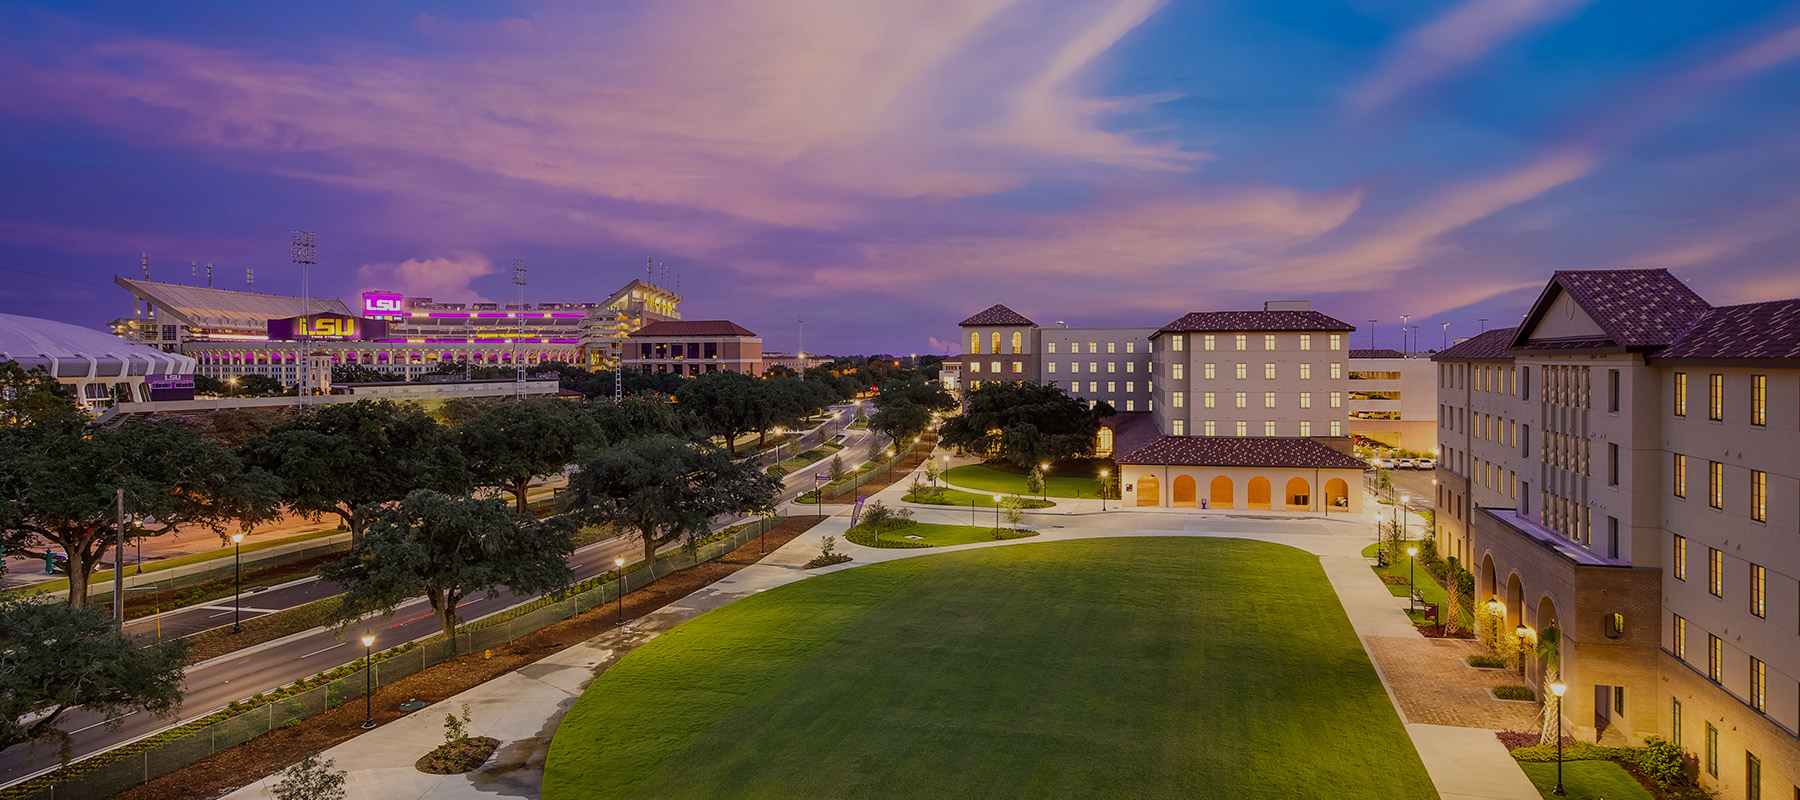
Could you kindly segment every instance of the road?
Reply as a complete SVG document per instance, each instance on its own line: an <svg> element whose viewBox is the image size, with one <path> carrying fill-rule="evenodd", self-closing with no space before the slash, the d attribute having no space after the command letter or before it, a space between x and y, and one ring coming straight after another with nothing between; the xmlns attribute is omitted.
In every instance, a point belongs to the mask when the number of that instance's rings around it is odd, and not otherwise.
<svg viewBox="0 0 1800 800"><path fill-rule="evenodd" d="M79 758L124 744L217 711L227 704L360 659L351 643L360 630L352 629L341 642L332 630L317 630L270 648L229 655L187 668L186 693L177 721L138 713L125 715L117 729L108 729L100 715L79 708L64 715L60 725L72 735L71 758ZM389 619L371 619L378 645L385 648L441 633L441 626L421 597L398 608ZM575 581L593 578L613 569L615 557L624 557L628 563L639 561L643 545L627 537L616 537L579 549L571 559ZM242 595L246 618L298 605L330 594L330 585L313 579ZM57 747L41 746L32 754L25 744L0 751L0 787L8 786L58 765ZM197 631L231 623L232 597L211 604L162 615L163 635L173 635L176 630ZM492 600L482 593L459 604L458 613L466 621L476 620L532 599L504 592ZM850 431L844 460L854 465L867 458L872 432ZM783 501L814 488L813 470L800 470L784 479ZM155 619L147 618L130 626L134 635L142 636Z"/></svg>

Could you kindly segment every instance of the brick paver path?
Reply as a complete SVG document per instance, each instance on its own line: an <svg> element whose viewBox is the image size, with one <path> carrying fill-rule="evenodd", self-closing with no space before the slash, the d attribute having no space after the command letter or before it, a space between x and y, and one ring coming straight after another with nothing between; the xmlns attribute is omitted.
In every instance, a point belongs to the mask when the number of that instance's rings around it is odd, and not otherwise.
<svg viewBox="0 0 1800 800"><path fill-rule="evenodd" d="M1393 693L1406 722L1499 730L1535 730L1538 705L1492 700L1485 690L1497 686L1523 683L1515 671L1468 668L1463 658L1483 651L1480 645L1471 640L1368 636L1363 639Z"/></svg>

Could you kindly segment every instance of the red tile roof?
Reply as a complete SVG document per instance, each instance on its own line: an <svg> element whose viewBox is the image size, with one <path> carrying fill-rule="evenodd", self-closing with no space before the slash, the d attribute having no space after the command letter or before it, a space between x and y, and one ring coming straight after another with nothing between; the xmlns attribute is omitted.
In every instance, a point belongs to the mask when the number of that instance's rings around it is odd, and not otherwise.
<svg viewBox="0 0 1800 800"><path fill-rule="evenodd" d="M741 326L726 320L663 320L649 323L628 336L632 338L653 337L737 336L754 337L756 334Z"/></svg>
<svg viewBox="0 0 1800 800"><path fill-rule="evenodd" d="M1353 326L1316 311L1221 311L1190 313L1164 326L1155 334L1183 332L1308 332L1315 331L1346 332L1356 330Z"/></svg>
<svg viewBox="0 0 1800 800"><path fill-rule="evenodd" d="M959 326L1033 326L1035 323L1003 305L997 304L960 322Z"/></svg>
<svg viewBox="0 0 1800 800"><path fill-rule="evenodd" d="M1616 346L1637 350L1651 349L1668 345L1711 307L1705 300L1665 269L1638 269L1634 270L1557 270L1522 326L1521 333L1532 329L1548 310L1557 291L1565 292L1610 336L1611 343L1596 341L1584 343L1588 346ZM1514 347L1537 347L1515 338Z"/></svg>
<svg viewBox="0 0 1800 800"><path fill-rule="evenodd" d="M1514 326L1487 331L1475 337L1457 343L1432 357L1432 361L1459 360L1510 360L1509 347L1518 329Z"/></svg>
<svg viewBox="0 0 1800 800"><path fill-rule="evenodd" d="M1707 311L1670 346L1654 353L1654 358L1751 358L1800 359L1800 298L1713 308Z"/></svg>
<svg viewBox="0 0 1800 800"><path fill-rule="evenodd" d="M1348 358L1355 359L1396 358L1404 358L1404 354L1399 351L1391 349L1350 349Z"/></svg>
<svg viewBox="0 0 1800 800"><path fill-rule="evenodd" d="M1142 447L1115 457L1118 464L1147 465L1362 469L1366 466L1363 461L1309 438L1259 437L1170 437L1159 438Z"/></svg>

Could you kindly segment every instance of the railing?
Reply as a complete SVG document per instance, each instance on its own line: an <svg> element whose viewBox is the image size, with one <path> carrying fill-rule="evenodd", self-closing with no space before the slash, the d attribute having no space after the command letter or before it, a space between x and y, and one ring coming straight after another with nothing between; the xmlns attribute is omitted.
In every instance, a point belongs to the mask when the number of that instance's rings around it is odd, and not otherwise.
<svg viewBox="0 0 1800 800"><path fill-rule="evenodd" d="M689 549L681 548L619 578L554 602L541 598L469 623L456 636L455 647L440 635L376 655L372 666L348 670L315 686L206 724L204 720L160 733L136 743L92 756L48 775L0 791L0 800L99 800L181 768L260 735L336 707L364 695L365 685L384 686L454 657L493 648L618 599L621 585L627 594L672 573L728 554L783 521L784 517L767 517L752 523L728 537Z"/></svg>
<svg viewBox="0 0 1800 800"><path fill-rule="evenodd" d="M902 463L913 457L920 448L924 449L928 454L935 445L936 440L934 435L930 440L917 443L911 448L898 452L893 456L870 468L858 470L851 479L835 485L829 485L822 489L822 500L831 500L852 492L878 477L887 473ZM886 436L879 434L874 434L878 437L871 445L871 452L880 452L888 443L881 441Z"/></svg>

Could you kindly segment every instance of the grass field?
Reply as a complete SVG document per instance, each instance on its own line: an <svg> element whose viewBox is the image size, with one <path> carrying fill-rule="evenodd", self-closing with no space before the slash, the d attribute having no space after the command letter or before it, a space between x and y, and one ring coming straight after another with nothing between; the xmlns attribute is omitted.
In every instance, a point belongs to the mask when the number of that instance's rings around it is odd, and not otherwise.
<svg viewBox="0 0 1800 800"><path fill-rule="evenodd" d="M1556 784L1557 765L1553 763L1520 763L1525 773L1546 800L1654 800L1653 795L1619 765L1610 761L1588 760L1584 761L1568 761L1563 764L1563 783L1567 794L1561 799L1551 793Z"/></svg>
<svg viewBox="0 0 1800 800"><path fill-rule="evenodd" d="M1230 539L1136 537L1027 544L910 558L837 572L765 591L699 617L638 648L594 681L561 724L550 749L542 796L551 800L586 798L1090 798L1435 798L1435 792L1315 556L1284 546ZM1270 624L1275 607L1286 624Z"/></svg>
<svg viewBox="0 0 1800 800"><path fill-rule="evenodd" d="M938 547L988 541L995 541L999 538L1026 538L1036 533L1003 529L1003 537L996 537L994 526L980 526L916 523L908 526L883 531L879 537L882 546L913 547ZM870 545L865 527L860 527L851 531L847 538L859 544ZM917 539L907 538L914 536L921 537Z"/></svg>
<svg viewBox="0 0 1800 800"><path fill-rule="evenodd" d="M972 502L975 507L992 509L996 506L991 493L976 493L953 489L944 489L939 501L915 499L914 495L909 494L904 497L903 501L925 504L969 507ZM1054 507L1056 502L1042 500L1035 496L1020 496L1024 503L1024 508L1033 509Z"/></svg>
<svg viewBox="0 0 1800 800"><path fill-rule="evenodd" d="M1000 471L984 465L975 464L955 467L943 473L941 480L959 487L990 493L1017 494L1023 496L1041 496L1045 493L1026 491L1027 476ZM1051 497L1082 498L1095 499L1099 497L1100 485L1098 479L1093 477L1068 477L1051 475L1048 479L1047 495Z"/></svg>

